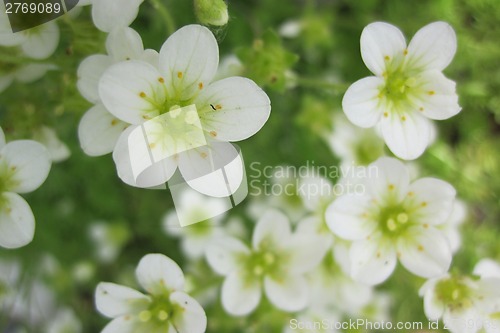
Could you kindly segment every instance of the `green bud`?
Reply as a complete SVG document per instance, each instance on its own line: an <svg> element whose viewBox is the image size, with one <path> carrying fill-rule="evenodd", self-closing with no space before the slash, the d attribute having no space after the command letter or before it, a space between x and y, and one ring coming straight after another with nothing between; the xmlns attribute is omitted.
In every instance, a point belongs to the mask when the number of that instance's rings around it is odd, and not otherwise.
<svg viewBox="0 0 500 333"><path fill-rule="evenodd" d="M228 10L227 5L224 0L194 0L194 8L196 16L200 23L207 25L220 26L226 25L228 21Z"/></svg>

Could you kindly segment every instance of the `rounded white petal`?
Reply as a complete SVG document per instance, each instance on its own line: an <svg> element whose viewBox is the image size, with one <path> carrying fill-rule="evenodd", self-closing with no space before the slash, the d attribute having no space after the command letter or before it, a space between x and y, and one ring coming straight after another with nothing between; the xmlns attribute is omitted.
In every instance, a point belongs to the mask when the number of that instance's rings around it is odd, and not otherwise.
<svg viewBox="0 0 500 333"><path fill-rule="evenodd" d="M143 43L141 37L134 29L127 27L119 27L114 29L108 36L106 42L106 48L107 52L112 58L116 62L134 59L140 59L144 51Z"/></svg>
<svg viewBox="0 0 500 333"><path fill-rule="evenodd" d="M459 309L455 311L451 311L450 309L446 309L443 316L443 322L446 326L450 332L457 333L476 333L481 329L482 325L482 320L481 315L478 311L473 305L469 307L464 307L463 309Z"/></svg>
<svg viewBox="0 0 500 333"><path fill-rule="evenodd" d="M97 55L92 55L84 59L80 64L78 68L77 75L78 76L77 87L79 91L85 99L92 103L98 103L100 100L98 89L100 79L105 70L113 64L111 57L105 55L95 54Z"/></svg>
<svg viewBox="0 0 500 333"><path fill-rule="evenodd" d="M95 296L96 307L99 312L110 318L115 318L120 316L137 312L147 308L150 302L150 298L147 296L131 288L112 283L102 282L97 285Z"/></svg>
<svg viewBox="0 0 500 333"><path fill-rule="evenodd" d="M473 273L473 274L481 277L482 278L500 278L500 263L488 258L485 258L478 262L474 268Z"/></svg>
<svg viewBox="0 0 500 333"><path fill-rule="evenodd" d="M254 229L252 239L252 245L254 249L259 249L262 242L270 243L274 245L281 245L288 241L291 236L291 232L290 223L287 217L280 211L273 209L269 209L262 215Z"/></svg>
<svg viewBox="0 0 500 333"><path fill-rule="evenodd" d="M264 277L264 287L266 295L270 302L278 308L285 311L292 312L303 310L308 305L309 299L309 291L306 279L301 276L289 275L278 281L268 276Z"/></svg>
<svg viewBox="0 0 500 333"><path fill-rule="evenodd" d="M298 193L301 198L303 203L306 208L312 212L318 211L322 209L322 205L333 200L333 189L332 185L330 181L318 175L311 174L300 178L300 183L298 187Z"/></svg>
<svg viewBox="0 0 500 333"><path fill-rule="evenodd" d="M144 61L150 64L156 68L159 68L159 52L155 50L151 49L146 49L142 54L139 59L140 60Z"/></svg>
<svg viewBox="0 0 500 333"><path fill-rule="evenodd" d="M19 82L24 83L30 83L35 81L41 78L50 70L55 70L58 68L56 65L50 64L36 63L32 63L18 69L14 74L15 79Z"/></svg>
<svg viewBox="0 0 500 333"><path fill-rule="evenodd" d="M248 314L254 310L259 304L261 297L261 285L258 279L244 279L243 273L239 271L234 271L223 281L221 296L222 300L222 304L227 313L237 316L243 316Z"/></svg>
<svg viewBox="0 0 500 333"><path fill-rule="evenodd" d="M422 93L413 97L413 102L416 106L421 114L431 119L440 120L447 119L457 114L462 110L458 102L458 96L456 92L456 86L455 82L445 77L441 72L435 71L424 72L418 79L418 88Z"/></svg>
<svg viewBox="0 0 500 333"><path fill-rule="evenodd" d="M370 285L375 285L384 282L393 272L396 266L397 261L396 252L392 245L387 243L380 239L380 236L373 236L368 240L363 240L357 241L352 244L350 249L351 271L351 277L358 282Z"/></svg>
<svg viewBox="0 0 500 333"><path fill-rule="evenodd" d="M450 184L441 180L433 178L421 178L412 183L408 190L412 195L407 196L404 205L409 208L413 208L412 218L415 218L419 223L436 225L445 223L446 221L451 215L455 201L456 191Z"/></svg>
<svg viewBox="0 0 500 333"><path fill-rule="evenodd" d="M177 333L203 333L206 331L207 323L207 318L204 310L197 301L188 295L182 292L177 291L170 294L170 301L182 309L180 312L176 312L171 320L173 325L174 325Z"/></svg>
<svg viewBox="0 0 500 333"><path fill-rule="evenodd" d="M113 157L117 170L118 175L121 180L127 184L135 187L146 188L162 186L172 177L177 167L174 161L168 158L166 158L159 162L153 164L149 156L136 157L132 160L129 149L129 139L131 134L138 126L131 125L120 135L113 151ZM135 174L131 163L146 163L149 161L151 162L141 173Z"/></svg>
<svg viewBox="0 0 500 333"><path fill-rule="evenodd" d="M227 141L238 141L246 139L259 131L270 117L271 106L269 98L265 92L251 80L243 77L231 77L210 84L200 95L196 100L197 107L200 107L199 111L203 129L218 140Z"/></svg>
<svg viewBox="0 0 500 333"><path fill-rule="evenodd" d="M287 246L287 251L289 255L289 271L293 274L302 274L310 271L318 265L323 259L331 244L331 238L327 238L312 234L295 233L292 236Z"/></svg>
<svg viewBox="0 0 500 333"><path fill-rule="evenodd" d="M370 71L376 75L381 76L385 70L387 61L385 57L389 57L391 62L394 57L402 56L406 46L405 38L401 31L396 27L387 23L381 22L374 22L365 27L361 35L361 54L364 62Z"/></svg>
<svg viewBox="0 0 500 333"><path fill-rule="evenodd" d="M29 57L36 59L45 59L52 55L55 51L59 43L60 32L57 24L53 21L44 24L38 27L37 28L36 32L27 33L27 39L22 43L21 47L24 53Z"/></svg>
<svg viewBox="0 0 500 333"><path fill-rule="evenodd" d="M105 32L111 32L116 27L127 27L134 21L138 14L140 4L145 0L123 0L119 1L113 0L99 0L92 2L92 16L95 26L99 29Z"/></svg>
<svg viewBox="0 0 500 333"><path fill-rule="evenodd" d="M207 87L216 73L218 62L218 47L216 39L210 30L200 25L189 25L183 27L170 36L163 45L160 51L160 59L159 66L162 73L173 80L168 82L170 85L170 90L179 92L180 96L177 97L181 100L188 100Z"/></svg>
<svg viewBox="0 0 500 333"><path fill-rule="evenodd" d="M418 158L426 150L431 138L431 124L429 119L415 112L410 112L401 114L397 112L389 112L387 117L382 117L381 124L381 129L385 142L391 151L397 156L402 159L411 160Z"/></svg>
<svg viewBox="0 0 500 333"><path fill-rule="evenodd" d="M428 319L433 321L437 320L441 318L444 312L445 308L445 304L440 301L437 296L434 288L438 280L433 280L427 282L422 288L424 300L424 310L425 314Z"/></svg>
<svg viewBox="0 0 500 333"><path fill-rule="evenodd" d="M78 129L78 135L82 149L88 156L101 156L112 152L121 134L130 125L118 119L108 112L102 104L98 104L85 113L80 122Z"/></svg>
<svg viewBox="0 0 500 333"><path fill-rule="evenodd" d="M43 144L48 150L52 161L55 162L61 162L67 159L71 154L71 152L66 144L59 139L55 130L52 128L44 126L41 126L35 133L33 137L35 140Z"/></svg>
<svg viewBox="0 0 500 333"><path fill-rule="evenodd" d="M353 240L359 240L364 238L373 233L377 226L376 222L368 218L362 217L370 205L370 197L363 195L355 195L347 194L335 200L326 210L325 217L328 227L338 236L344 239Z"/></svg>
<svg viewBox="0 0 500 333"><path fill-rule="evenodd" d="M207 145L203 146L183 152L178 155L178 163L180 172L188 185L195 190L203 194L214 197L227 197L235 193L242 185L244 173L244 167L242 158L238 150L233 144L226 142L207 140Z"/></svg>
<svg viewBox="0 0 500 333"><path fill-rule="evenodd" d="M20 196L14 193L6 192L1 195L0 200L2 204L0 207L0 246L6 248L18 248L26 245L31 242L34 236L35 226L35 219L30 207L26 201Z"/></svg>
<svg viewBox="0 0 500 333"><path fill-rule="evenodd" d="M442 22L434 22L420 29L412 39L408 47L408 61L412 66L424 69L425 70L436 70L440 71L447 67L453 58L457 48L457 41L455 33L453 29L448 23Z"/></svg>
<svg viewBox="0 0 500 333"><path fill-rule="evenodd" d="M29 140L20 140L18 141L13 141L4 146L0 153L0 161L3 159L14 173L13 178L13 186L7 190L19 193L27 193L35 190L42 185L48 176L51 166L50 156L46 148L41 144L35 141Z"/></svg>
<svg viewBox="0 0 500 333"><path fill-rule="evenodd" d="M113 320L108 324L105 327L100 333L133 333L137 332L138 324L137 319L127 315L125 316L119 317Z"/></svg>
<svg viewBox="0 0 500 333"><path fill-rule="evenodd" d="M425 228L417 227L413 227L407 230L406 236L398 239L397 248L400 262L405 268L414 274L422 277L429 278L435 277L443 274L447 272L450 266L452 258L451 248L446 239L440 231L431 227Z"/></svg>
<svg viewBox="0 0 500 333"><path fill-rule="evenodd" d="M114 115L118 118L128 123L135 124L140 124L157 116L159 112L156 105L165 101L166 97L165 87L159 81L161 76L157 69L150 64L142 61L134 60L115 64L106 70L99 81L99 95L105 107Z"/></svg>
<svg viewBox="0 0 500 333"><path fill-rule="evenodd" d="M161 254L148 254L142 258L136 270L136 274L138 281L143 288L151 294L156 295L166 291L172 292L173 291L182 291L184 287L184 275L180 267L171 259Z"/></svg>
<svg viewBox="0 0 500 333"><path fill-rule="evenodd" d="M0 149L1 149L5 146L6 142L5 135L2 128L0 126Z"/></svg>
<svg viewBox="0 0 500 333"><path fill-rule="evenodd" d="M380 93L380 87L384 85L384 81L377 77L367 77L353 83L348 89L345 94L342 101L342 108L349 121L358 126L365 128L373 127L378 123L382 115L383 111L379 104L380 104L380 98L378 97Z"/></svg>
<svg viewBox="0 0 500 333"><path fill-rule="evenodd" d="M207 248L206 253L206 258L211 268L217 273L221 275L227 275L236 269L238 266L241 256L248 255L250 251L249 251L248 247L239 240L231 237L226 237L222 238L214 239Z"/></svg>
<svg viewBox="0 0 500 333"><path fill-rule="evenodd" d="M401 202L407 194L410 181L410 176L408 168L400 161L394 158L382 157L368 167L371 175L368 185L368 191L372 196L381 202L384 202L388 196L395 198L397 202Z"/></svg>

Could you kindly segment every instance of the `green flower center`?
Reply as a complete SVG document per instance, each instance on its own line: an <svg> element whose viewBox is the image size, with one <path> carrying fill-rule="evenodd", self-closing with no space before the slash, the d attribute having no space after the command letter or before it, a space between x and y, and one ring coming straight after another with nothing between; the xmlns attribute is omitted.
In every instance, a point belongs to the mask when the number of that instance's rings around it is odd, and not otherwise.
<svg viewBox="0 0 500 333"><path fill-rule="evenodd" d="M472 291L463 278L452 278L440 281L435 288L436 295L438 299L442 302L451 310L458 310L468 308L474 303L471 299Z"/></svg>
<svg viewBox="0 0 500 333"><path fill-rule="evenodd" d="M177 313L182 309L179 306L171 303L168 294L164 294L159 296L153 296L152 301L148 308L138 313L138 317L139 321L152 325L156 327L166 328L167 322Z"/></svg>
<svg viewBox="0 0 500 333"><path fill-rule="evenodd" d="M260 279L266 276L270 276L276 279L279 279L283 272L283 268L286 264L288 260L288 257L272 246L271 242L268 239L261 242L258 250L254 251L249 255L242 259L244 270L247 275L247 281L255 281L255 279Z"/></svg>
<svg viewBox="0 0 500 333"><path fill-rule="evenodd" d="M401 205L393 205L391 206L383 207L379 212L377 220L379 222L379 226L385 236L392 238L394 237L398 237L404 233L408 228L412 224L410 220L410 215L405 211Z"/></svg>
<svg viewBox="0 0 500 333"><path fill-rule="evenodd" d="M402 70L396 70L395 72L387 74L386 81L385 85L381 92L385 96L394 102L401 101L406 99L411 89L415 84L415 79L406 75Z"/></svg>

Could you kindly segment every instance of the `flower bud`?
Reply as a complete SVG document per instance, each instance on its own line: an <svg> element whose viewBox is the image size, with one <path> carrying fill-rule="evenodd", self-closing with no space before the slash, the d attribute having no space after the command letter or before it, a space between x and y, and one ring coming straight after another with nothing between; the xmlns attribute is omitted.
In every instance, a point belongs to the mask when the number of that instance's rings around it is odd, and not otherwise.
<svg viewBox="0 0 500 333"><path fill-rule="evenodd" d="M224 0L194 0L194 8L196 16L200 23L207 25L220 26L226 25L228 21L228 10L227 5Z"/></svg>

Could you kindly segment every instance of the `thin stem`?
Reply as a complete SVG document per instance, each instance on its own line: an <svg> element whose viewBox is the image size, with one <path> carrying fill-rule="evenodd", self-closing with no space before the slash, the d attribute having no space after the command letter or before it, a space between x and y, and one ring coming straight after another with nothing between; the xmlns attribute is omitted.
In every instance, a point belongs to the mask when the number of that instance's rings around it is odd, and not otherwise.
<svg viewBox="0 0 500 333"><path fill-rule="evenodd" d="M156 9L160 14L164 20L168 35L174 34L175 30L175 23L173 18L169 11L160 0L151 0L151 3L154 9Z"/></svg>

